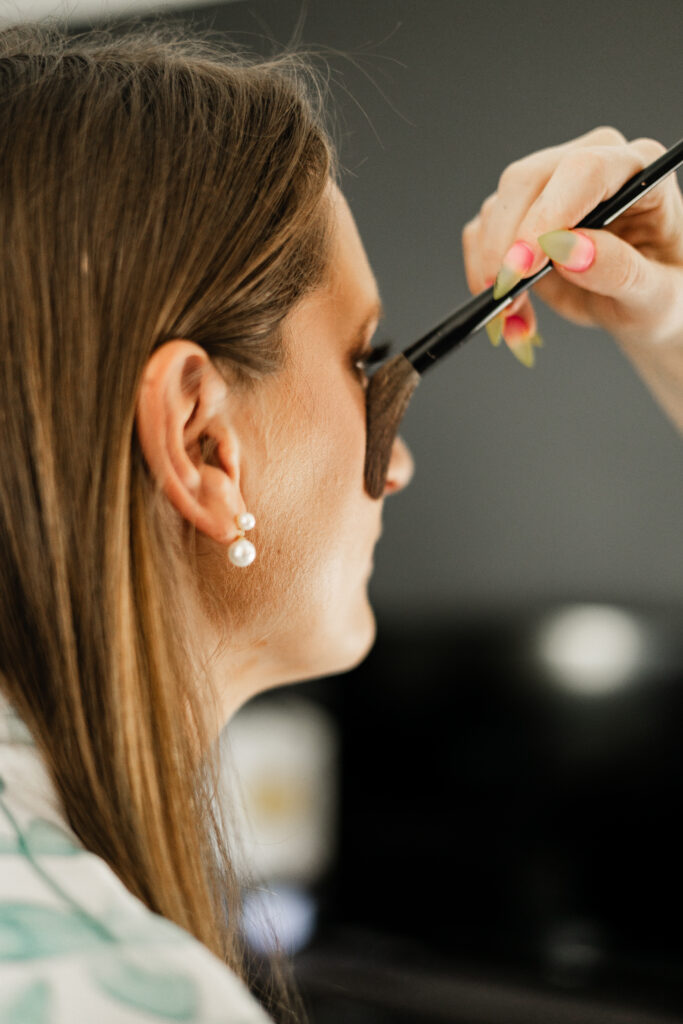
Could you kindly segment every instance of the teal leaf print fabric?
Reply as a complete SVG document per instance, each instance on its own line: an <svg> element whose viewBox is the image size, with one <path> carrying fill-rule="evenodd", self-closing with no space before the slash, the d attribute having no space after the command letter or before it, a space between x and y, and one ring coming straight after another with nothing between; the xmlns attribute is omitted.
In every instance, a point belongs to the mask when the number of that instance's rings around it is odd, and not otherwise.
<svg viewBox="0 0 683 1024"><path fill-rule="evenodd" d="M191 1022L196 1019L197 1001L196 985L190 976L167 970L152 970L127 961L122 956L107 959L91 969L90 974L102 989L120 1001L136 1008L144 1010L166 1021Z"/></svg>
<svg viewBox="0 0 683 1024"><path fill-rule="evenodd" d="M0 905L0 960L26 960L53 954L61 954L69 952L90 952L94 944L102 941L100 934L91 927L86 918L72 910L56 910L52 908L28 903L13 903L3 901Z"/></svg>
<svg viewBox="0 0 683 1024"><path fill-rule="evenodd" d="M58 826L51 822L41 818L32 818L28 830L24 832L25 840L32 854L39 855L45 854L70 856L82 852L82 848L73 843L66 832Z"/></svg>
<svg viewBox="0 0 683 1024"><path fill-rule="evenodd" d="M184 929L151 910L128 890L105 860L86 850L70 826L51 778L28 731L0 693L0 1024L274 1024L243 982L212 953Z"/></svg>
<svg viewBox="0 0 683 1024"><path fill-rule="evenodd" d="M41 818L34 818L23 833L25 841L31 853L35 855L49 854L54 855L74 855L82 852L81 848L73 843L66 832L53 823ZM20 853L19 837L16 833L14 836L4 837L0 836L0 853ZM0 795L2 795L2 782L0 778Z"/></svg>
<svg viewBox="0 0 683 1024"><path fill-rule="evenodd" d="M8 1003L0 1001L0 1024L52 1024L49 1009L50 986L45 980L36 980L24 988L17 996L13 996Z"/></svg>

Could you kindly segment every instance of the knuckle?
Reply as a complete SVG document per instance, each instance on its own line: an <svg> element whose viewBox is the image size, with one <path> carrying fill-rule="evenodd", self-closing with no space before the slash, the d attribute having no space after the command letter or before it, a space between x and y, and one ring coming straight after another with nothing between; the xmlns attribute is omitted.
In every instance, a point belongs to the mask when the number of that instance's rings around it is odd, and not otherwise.
<svg viewBox="0 0 683 1024"><path fill-rule="evenodd" d="M635 150L649 162L656 160L667 152L666 147L660 142L654 139L647 137L642 137L633 141L631 145Z"/></svg>
<svg viewBox="0 0 683 1024"><path fill-rule="evenodd" d="M643 281L644 260L635 258L620 261L616 266L615 276L617 288L624 292L637 291L641 288Z"/></svg>
<svg viewBox="0 0 683 1024"><path fill-rule="evenodd" d="M505 188L511 184L514 185L523 174L523 160L519 159L513 161L505 167L500 175L498 183L499 188Z"/></svg>
<svg viewBox="0 0 683 1024"><path fill-rule="evenodd" d="M603 125L596 128L588 135L593 136L603 144L608 145L616 145L625 143L627 141L625 136L617 129L612 126L607 126Z"/></svg>

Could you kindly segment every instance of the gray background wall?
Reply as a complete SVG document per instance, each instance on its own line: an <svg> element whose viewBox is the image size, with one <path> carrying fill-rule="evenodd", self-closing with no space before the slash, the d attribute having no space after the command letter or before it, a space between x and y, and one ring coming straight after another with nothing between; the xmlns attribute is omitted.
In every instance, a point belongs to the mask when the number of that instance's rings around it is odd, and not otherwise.
<svg viewBox="0 0 683 1024"><path fill-rule="evenodd" d="M551 3L436 0L310 0L303 30L303 43L336 48L354 57L330 56L346 192L379 283L388 315L380 332L404 347L468 297L460 243L461 228L477 211L509 161L603 125L614 125L630 138L649 135L669 146L683 136L682 81L683 4L676 0ZM415 395L401 431L414 452L418 469L412 486L385 506L385 531L377 553L372 592L379 615L500 607L521 602L565 599L679 603L683 597L683 441L607 334L567 324L535 299L544 344L533 370L523 368L505 348L494 349L483 332L429 375ZM249 47L267 52L290 39L301 11L301 0L249 0L199 9L191 17L198 26L228 31Z"/></svg>

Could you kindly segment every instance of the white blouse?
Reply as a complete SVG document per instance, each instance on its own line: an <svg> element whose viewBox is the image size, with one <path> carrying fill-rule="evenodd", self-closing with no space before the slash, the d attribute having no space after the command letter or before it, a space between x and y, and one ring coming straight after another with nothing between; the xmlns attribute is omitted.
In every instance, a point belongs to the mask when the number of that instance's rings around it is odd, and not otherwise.
<svg viewBox="0 0 683 1024"><path fill-rule="evenodd" d="M148 909L123 883L103 859L86 850L67 822L56 791L26 725L0 693L0 1024L150 1024L170 1021L191 1024L267 1024L272 1021L239 978L224 963L184 929Z"/></svg>

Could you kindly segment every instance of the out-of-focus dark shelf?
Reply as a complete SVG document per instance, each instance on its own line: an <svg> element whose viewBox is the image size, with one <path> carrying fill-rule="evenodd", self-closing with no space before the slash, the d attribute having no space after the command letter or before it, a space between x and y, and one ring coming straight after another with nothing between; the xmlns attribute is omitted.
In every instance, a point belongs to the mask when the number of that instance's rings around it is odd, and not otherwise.
<svg viewBox="0 0 683 1024"><path fill-rule="evenodd" d="M381 624L376 645L364 663L351 673L303 686L334 714L342 736L341 817L337 864L320 888L320 931L346 929L408 944L426 953L420 975L412 976L407 963L397 973L418 991L440 991L450 976L455 1017L424 1020L488 1021L485 999L481 1016L456 1016L480 988L466 980L485 973L510 1013L489 1019L513 1023L519 998L539 997L529 1021L683 1021L683 843L678 822L683 788L683 609L626 609L642 642L641 660L624 684L589 696L561 686L537 656L538 630L554 609L530 608L466 619ZM395 953L366 950L361 962L338 964L318 946L316 938L301 969L366 992L374 972L403 1000L405 986L388 981L397 965ZM401 1023L409 1018L396 1006L366 1020ZM579 1016L591 1001L604 1001L604 1016Z"/></svg>
<svg viewBox="0 0 683 1024"><path fill-rule="evenodd" d="M401 956L382 962L382 936L349 931L317 943L296 958L296 976L307 1003L313 1024L437 1024L679 1024L682 1017L611 997L589 997L499 975L492 971L459 969L448 963L435 962L431 965L403 963Z"/></svg>

